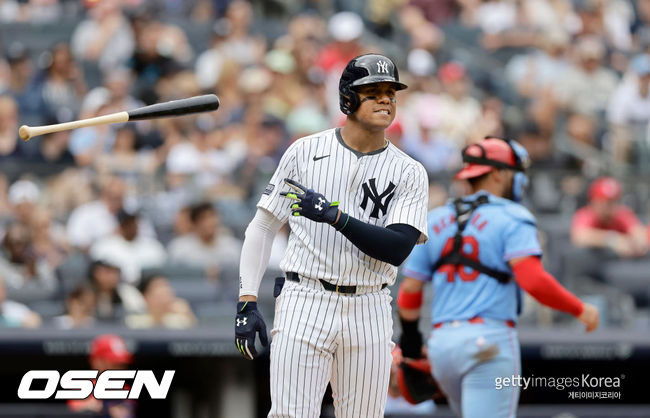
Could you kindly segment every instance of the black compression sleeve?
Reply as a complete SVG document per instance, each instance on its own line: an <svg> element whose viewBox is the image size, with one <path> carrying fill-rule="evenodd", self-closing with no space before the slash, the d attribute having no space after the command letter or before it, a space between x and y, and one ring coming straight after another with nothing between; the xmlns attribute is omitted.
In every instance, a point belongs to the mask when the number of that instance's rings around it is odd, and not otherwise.
<svg viewBox="0 0 650 418"><path fill-rule="evenodd" d="M339 221L332 225L358 248L363 252L369 256L396 266L401 265L408 256L415 245L420 234L420 232L412 226L404 224L394 224L384 228L377 226L368 224L350 216L342 212Z"/></svg>

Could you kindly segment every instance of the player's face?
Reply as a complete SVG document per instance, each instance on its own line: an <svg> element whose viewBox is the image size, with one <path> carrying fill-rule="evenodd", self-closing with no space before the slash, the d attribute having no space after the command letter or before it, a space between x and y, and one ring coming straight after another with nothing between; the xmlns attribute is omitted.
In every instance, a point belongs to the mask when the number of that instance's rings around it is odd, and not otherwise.
<svg viewBox="0 0 650 418"><path fill-rule="evenodd" d="M355 118L361 123L377 129L386 129L393 121L395 117L396 107L396 91L394 87L391 83L377 83L360 87L357 91L361 102L359 109L354 114Z"/></svg>

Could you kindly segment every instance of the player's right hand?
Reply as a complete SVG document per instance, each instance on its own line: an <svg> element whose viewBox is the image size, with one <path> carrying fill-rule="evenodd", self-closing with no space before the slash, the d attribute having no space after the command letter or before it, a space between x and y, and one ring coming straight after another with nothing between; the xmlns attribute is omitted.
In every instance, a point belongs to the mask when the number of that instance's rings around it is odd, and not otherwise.
<svg viewBox="0 0 650 418"><path fill-rule="evenodd" d="M237 303L237 311L235 323L235 341L237 348L244 358L252 361L257 355L255 348L255 334L258 333L261 342L263 346L268 346L268 342L267 329L264 321L260 313L257 308L257 302L246 301Z"/></svg>
<svg viewBox="0 0 650 418"><path fill-rule="evenodd" d="M423 338L421 333L418 328L418 321L409 321L400 317L400 321L402 326L402 333L399 339L399 344L403 357L414 358L414 359L423 357L422 347L423 345Z"/></svg>
<svg viewBox="0 0 650 418"><path fill-rule="evenodd" d="M594 305L587 303L583 303L583 312L578 318L581 322L585 324L586 328L586 332L590 332L594 330L598 327L599 321L599 314L597 309Z"/></svg>

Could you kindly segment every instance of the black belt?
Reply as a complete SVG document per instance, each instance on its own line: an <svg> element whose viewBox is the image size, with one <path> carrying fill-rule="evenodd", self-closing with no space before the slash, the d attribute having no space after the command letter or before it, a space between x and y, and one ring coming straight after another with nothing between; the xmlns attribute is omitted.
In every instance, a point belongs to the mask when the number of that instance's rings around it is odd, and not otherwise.
<svg viewBox="0 0 650 418"><path fill-rule="evenodd" d="M326 290L342 294L356 294L357 290L357 286L349 286L335 285L326 281L322 279L319 279L320 282L325 290ZM298 274L294 272L287 272L286 276L288 280L296 282L300 282L300 278ZM382 290L387 287L387 283L383 283L381 287Z"/></svg>

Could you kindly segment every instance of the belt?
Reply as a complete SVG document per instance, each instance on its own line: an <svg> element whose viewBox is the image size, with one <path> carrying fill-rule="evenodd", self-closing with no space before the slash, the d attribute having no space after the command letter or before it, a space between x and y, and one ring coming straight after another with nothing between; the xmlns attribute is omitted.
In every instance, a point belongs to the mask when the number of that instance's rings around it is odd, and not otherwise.
<svg viewBox="0 0 650 418"><path fill-rule="evenodd" d="M352 295L358 294L362 288L368 288L368 286L340 285L335 285L326 281L322 279L318 279L322 285L324 289L329 291L334 292L341 294ZM300 282L300 278L298 274L294 272L287 272L286 274L287 280L296 282ZM378 290L383 289L387 287L387 283L383 283Z"/></svg>
<svg viewBox="0 0 650 418"><path fill-rule="evenodd" d="M466 320L466 322L473 324L485 324L485 320L481 317L477 316ZM453 320L455 321L451 321L435 323L433 326L434 329L437 329L441 327L446 323L454 324L458 325L459 323L463 321L457 320ZM503 322L509 327L514 329L516 325L514 321L510 320L505 320Z"/></svg>

